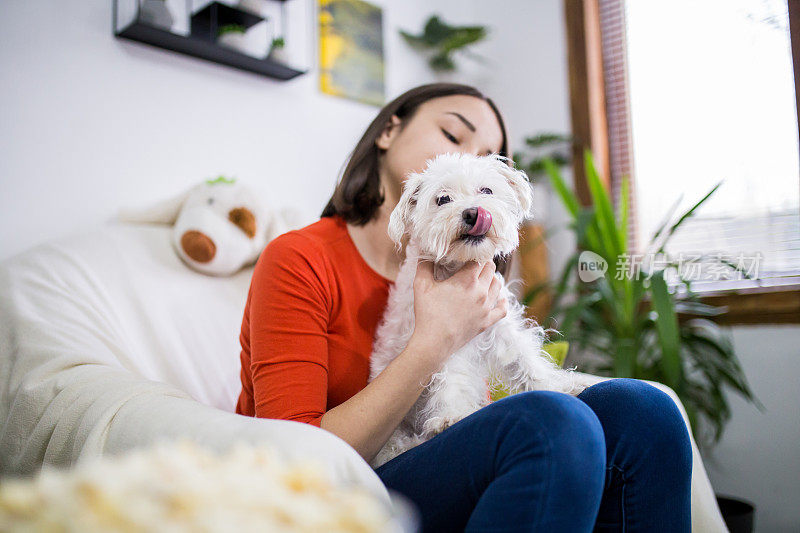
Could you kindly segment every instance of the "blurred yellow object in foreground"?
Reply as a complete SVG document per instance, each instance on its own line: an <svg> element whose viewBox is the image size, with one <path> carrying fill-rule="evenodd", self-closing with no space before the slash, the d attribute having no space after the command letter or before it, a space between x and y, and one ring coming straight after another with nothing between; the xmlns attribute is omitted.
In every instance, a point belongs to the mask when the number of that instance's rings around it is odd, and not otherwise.
<svg viewBox="0 0 800 533"><path fill-rule="evenodd" d="M391 512L383 503L359 487L344 488L335 485L321 462L310 460L289 462L269 447L239 445L223 455L211 453L189 442L162 444L115 457L104 457L81 463L69 470L46 468L33 479L5 479L0 485L0 531L95 532L195 531L216 532L380 532L391 531Z"/></svg>

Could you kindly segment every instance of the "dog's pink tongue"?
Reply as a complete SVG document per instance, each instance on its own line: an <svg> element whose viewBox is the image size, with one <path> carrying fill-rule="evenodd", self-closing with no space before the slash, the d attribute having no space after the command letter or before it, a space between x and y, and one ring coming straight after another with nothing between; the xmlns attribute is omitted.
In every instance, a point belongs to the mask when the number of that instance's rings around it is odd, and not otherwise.
<svg viewBox="0 0 800 533"><path fill-rule="evenodd" d="M481 207L477 207L477 219L475 224L467 233L470 235L484 235L489 229L491 227L492 219L490 212Z"/></svg>

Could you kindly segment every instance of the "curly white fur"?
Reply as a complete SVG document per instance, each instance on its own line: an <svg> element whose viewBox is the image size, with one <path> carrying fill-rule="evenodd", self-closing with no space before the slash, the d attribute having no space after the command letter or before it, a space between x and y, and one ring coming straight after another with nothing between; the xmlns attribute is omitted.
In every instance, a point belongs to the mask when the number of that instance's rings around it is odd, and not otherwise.
<svg viewBox="0 0 800 533"><path fill-rule="evenodd" d="M446 279L468 261L487 262L499 255L510 255L519 244L518 229L523 220L531 216L532 192L526 173L507 165L508 158L494 154L482 157L458 153L446 153L427 161L428 167L421 173L411 173L406 180L400 201L390 216L389 234L399 249L407 237L406 257L390 293L384 315L377 329L371 357L370 382L396 357L405 349L414 330L413 283L419 258L434 261L434 276L436 280ZM552 390L576 395L588 385L577 379L572 369L562 370L543 349L544 331L535 321L524 316L524 307L514 296L501 274L494 273L503 283L499 298L507 298L508 314L449 357L432 377L420 397L370 464L376 468L403 452L427 440L489 403L487 385L493 388L499 380L514 392L534 390ZM480 207L491 214L491 225L480 242L465 240L464 235L472 227L464 218L465 209Z"/></svg>

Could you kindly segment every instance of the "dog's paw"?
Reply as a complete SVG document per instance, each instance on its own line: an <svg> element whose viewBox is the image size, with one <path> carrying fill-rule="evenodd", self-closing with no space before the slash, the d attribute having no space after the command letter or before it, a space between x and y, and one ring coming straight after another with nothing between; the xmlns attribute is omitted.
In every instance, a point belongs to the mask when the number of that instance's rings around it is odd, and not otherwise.
<svg viewBox="0 0 800 533"><path fill-rule="evenodd" d="M456 423L462 418L458 417L432 417L423 423L423 433L430 436L437 435Z"/></svg>
<svg viewBox="0 0 800 533"><path fill-rule="evenodd" d="M577 396L587 388L595 384L598 381L581 376L575 375L575 377L572 388L568 393L573 396Z"/></svg>

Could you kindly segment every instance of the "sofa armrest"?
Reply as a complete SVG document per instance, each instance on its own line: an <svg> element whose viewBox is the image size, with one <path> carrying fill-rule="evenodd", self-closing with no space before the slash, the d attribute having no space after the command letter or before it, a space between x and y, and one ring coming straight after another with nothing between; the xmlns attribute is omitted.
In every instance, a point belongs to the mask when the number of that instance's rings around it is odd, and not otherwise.
<svg viewBox="0 0 800 533"><path fill-rule="evenodd" d="M345 442L330 432L303 423L280 420L256 419L230 413L201 404L172 386L139 378L127 371L89 363L71 362L61 359L26 372L4 412L3 426L0 430L0 465L4 473L27 474L34 472L43 464L67 466L90 457L115 454L165 440L184 438L216 451L224 451L237 442L270 445L289 460L310 459L320 461L337 484L362 486L388 503L388 492L370 466Z"/></svg>
<svg viewBox="0 0 800 533"><path fill-rule="evenodd" d="M331 474L335 483L360 485L388 503L389 493L373 470L345 441L325 430L298 422L249 418L200 403L179 387L146 377L130 365L134 355L129 350L124 331L109 325L120 321L113 299L81 257L72 257L57 247L51 246L0 265L0 474L26 475L34 473L43 465L68 466L85 458L116 453L168 439L184 438L206 447L222 451L238 442L271 445L288 460L311 459L321 462Z"/></svg>
<svg viewBox="0 0 800 533"><path fill-rule="evenodd" d="M716 496L707 475L692 432L690 423L684 407L677 395L671 388L663 384L648 380L643 380L669 395L677 405L687 427L691 442L692 450L691 508L692 522L692 531L696 533L712 533L728 531L723 519L716 500ZM590 386L594 384L614 378L596 376L580 372L575 372L582 383Z"/></svg>

